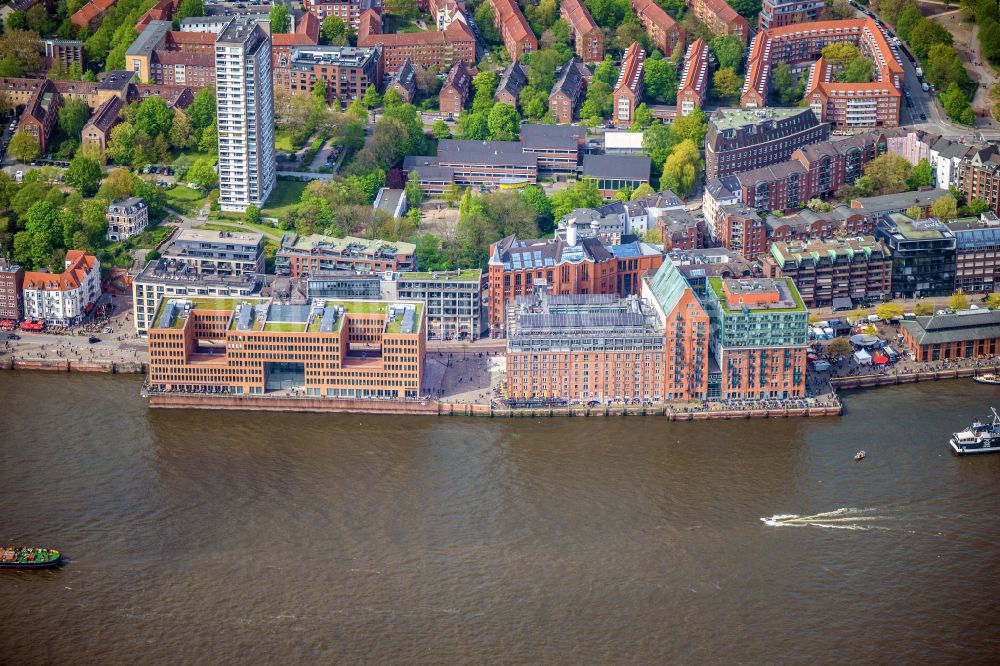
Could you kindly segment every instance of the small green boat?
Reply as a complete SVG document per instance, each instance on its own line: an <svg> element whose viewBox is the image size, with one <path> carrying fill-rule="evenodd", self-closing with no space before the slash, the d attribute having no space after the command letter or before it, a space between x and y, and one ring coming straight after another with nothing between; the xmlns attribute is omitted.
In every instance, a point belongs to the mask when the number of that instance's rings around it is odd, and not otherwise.
<svg viewBox="0 0 1000 666"><path fill-rule="evenodd" d="M54 549L27 547L0 547L0 569L5 568L32 569L52 568L61 565L62 557L60 552Z"/></svg>

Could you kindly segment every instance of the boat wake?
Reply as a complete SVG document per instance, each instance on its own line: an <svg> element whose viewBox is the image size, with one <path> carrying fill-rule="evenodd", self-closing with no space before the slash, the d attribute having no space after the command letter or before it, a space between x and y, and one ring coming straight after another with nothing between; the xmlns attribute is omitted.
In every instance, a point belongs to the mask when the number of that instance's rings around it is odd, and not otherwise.
<svg viewBox="0 0 1000 666"><path fill-rule="evenodd" d="M759 518L766 525L772 527L815 527L831 529L864 530L886 530L891 529L878 523L891 519L886 516L872 515L873 509L869 508L861 509L851 507L837 509L833 511L809 515L789 514L776 514L772 516Z"/></svg>

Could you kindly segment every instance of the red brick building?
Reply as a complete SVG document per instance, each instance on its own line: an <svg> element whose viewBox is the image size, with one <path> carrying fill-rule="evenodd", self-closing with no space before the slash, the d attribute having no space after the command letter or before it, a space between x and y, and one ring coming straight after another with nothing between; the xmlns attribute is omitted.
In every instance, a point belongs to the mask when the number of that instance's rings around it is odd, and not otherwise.
<svg viewBox="0 0 1000 666"><path fill-rule="evenodd" d="M456 117L460 114L470 95L472 85L473 71L464 63L456 63L449 72L448 76L439 93L439 104L441 113Z"/></svg>
<svg viewBox="0 0 1000 666"><path fill-rule="evenodd" d="M903 321L900 327L904 345L916 361L923 362L1000 355L1000 310L981 310L977 311L964 311L952 314L940 314Z"/></svg>
<svg viewBox="0 0 1000 666"><path fill-rule="evenodd" d="M582 0L563 0L560 5L560 17L568 23L569 27L570 41L574 45L575 51L582 61L586 63L603 61L604 55L603 35Z"/></svg>
<svg viewBox="0 0 1000 666"><path fill-rule="evenodd" d="M531 28L515 0L487 0L493 10L495 23L505 47L511 59L518 59L524 55L538 50L538 42Z"/></svg>
<svg viewBox="0 0 1000 666"><path fill-rule="evenodd" d="M700 21L706 25L713 34L720 35L735 35L740 37L745 41L749 34L749 26L747 21L724 0L688 0L688 5Z"/></svg>
<svg viewBox="0 0 1000 666"><path fill-rule="evenodd" d="M381 34L381 21L371 9L363 14L358 33L357 43L359 47L381 46L382 50L384 71L391 74L401 67L409 59L413 65L419 65L425 68L436 67L440 73L446 71L456 63L463 62L470 65L475 62L475 39L470 30L463 21L454 21L442 31L428 31L416 33Z"/></svg>
<svg viewBox="0 0 1000 666"><path fill-rule="evenodd" d="M677 108L680 116L685 116L704 106L710 85L711 63L708 46L703 39L699 37L688 46L684 58L684 65L681 76L677 97Z"/></svg>
<svg viewBox="0 0 1000 666"><path fill-rule="evenodd" d="M580 62L574 59L563 67L563 70L554 85L549 98L549 107L558 122L564 124L570 124L575 120L577 107L584 95L591 74L588 68Z"/></svg>
<svg viewBox="0 0 1000 666"><path fill-rule="evenodd" d="M642 101L644 89L644 68L645 52L638 42L633 42L624 54L619 75L614 92L614 101L613 118L616 124L623 126L631 125L634 119L635 110Z"/></svg>
<svg viewBox="0 0 1000 666"><path fill-rule="evenodd" d="M41 153L45 154L49 149L48 142L58 120L58 111L62 104L62 96L51 81L46 81L34 94L21 116L18 126L17 131L30 134L37 140Z"/></svg>
<svg viewBox="0 0 1000 666"><path fill-rule="evenodd" d="M654 47L659 50L666 57L670 57L676 47L684 45L684 33L676 21L653 0L632 0L632 6L650 38Z"/></svg>

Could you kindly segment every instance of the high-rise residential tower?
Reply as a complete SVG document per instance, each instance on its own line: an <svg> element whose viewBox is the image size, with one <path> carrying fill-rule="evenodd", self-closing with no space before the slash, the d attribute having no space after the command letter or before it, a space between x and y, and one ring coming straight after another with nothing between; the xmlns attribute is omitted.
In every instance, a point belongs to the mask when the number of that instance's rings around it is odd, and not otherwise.
<svg viewBox="0 0 1000 666"><path fill-rule="evenodd" d="M222 30L216 41L216 78L220 204L221 210L241 212L251 205L262 207L270 194L275 181L273 83L272 76L272 45L269 30L254 20L237 16Z"/></svg>

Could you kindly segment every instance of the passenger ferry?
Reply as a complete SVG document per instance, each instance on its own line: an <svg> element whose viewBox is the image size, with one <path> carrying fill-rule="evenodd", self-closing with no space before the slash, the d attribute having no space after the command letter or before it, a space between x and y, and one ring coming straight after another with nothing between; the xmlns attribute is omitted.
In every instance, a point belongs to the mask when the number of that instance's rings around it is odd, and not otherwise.
<svg viewBox="0 0 1000 666"><path fill-rule="evenodd" d="M988 424L977 421L965 430L953 434L950 443L956 454L968 454L1000 452L1000 419L995 408L991 408L993 419L992 423Z"/></svg>
<svg viewBox="0 0 1000 666"><path fill-rule="evenodd" d="M985 373L987 374L976 375L973 377L973 381L983 384L996 385L1000 385L1000 378L997 374L991 373Z"/></svg>

